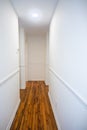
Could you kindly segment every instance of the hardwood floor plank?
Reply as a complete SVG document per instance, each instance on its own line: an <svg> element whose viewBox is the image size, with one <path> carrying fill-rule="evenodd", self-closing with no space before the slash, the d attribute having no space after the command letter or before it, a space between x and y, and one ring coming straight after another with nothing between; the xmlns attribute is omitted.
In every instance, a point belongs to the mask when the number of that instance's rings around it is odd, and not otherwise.
<svg viewBox="0 0 87 130"><path fill-rule="evenodd" d="M26 83L26 88L25 90L21 90L20 92L21 96L20 95L21 99L21 102L18 110L16 114L15 118L13 122L10 130L58 130L54 117L51 106L48 96L48 89L44 82L45 81L30 81Z"/></svg>

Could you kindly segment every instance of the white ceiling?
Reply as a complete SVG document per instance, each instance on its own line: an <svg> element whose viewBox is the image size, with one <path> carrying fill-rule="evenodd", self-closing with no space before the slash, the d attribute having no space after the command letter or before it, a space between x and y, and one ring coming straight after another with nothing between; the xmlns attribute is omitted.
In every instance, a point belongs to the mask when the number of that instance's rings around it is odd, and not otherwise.
<svg viewBox="0 0 87 130"><path fill-rule="evenodd" d="M46 31L48 29L49 25L50 22L54 11L58 0L11 0L14 7L16 11L18 16L19 16L19 20L20 22L27 31Z"/></svg>

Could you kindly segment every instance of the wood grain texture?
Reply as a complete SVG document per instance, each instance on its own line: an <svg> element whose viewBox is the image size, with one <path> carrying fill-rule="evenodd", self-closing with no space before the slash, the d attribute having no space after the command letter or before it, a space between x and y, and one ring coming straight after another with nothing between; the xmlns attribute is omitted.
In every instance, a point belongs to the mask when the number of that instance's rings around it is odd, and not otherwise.
<svg viewBox="0 0 87 130"><path fill-rule="evenodd" d="M48 94L48 89L43 81L30 81L32 82L27 82L26 87L26 89L25 90L21 90L20 92L21 98L21 102L18 110L16 114L15 118L13 122L10 130L58 130L54 117L51 106L49 101Z"/></svg>

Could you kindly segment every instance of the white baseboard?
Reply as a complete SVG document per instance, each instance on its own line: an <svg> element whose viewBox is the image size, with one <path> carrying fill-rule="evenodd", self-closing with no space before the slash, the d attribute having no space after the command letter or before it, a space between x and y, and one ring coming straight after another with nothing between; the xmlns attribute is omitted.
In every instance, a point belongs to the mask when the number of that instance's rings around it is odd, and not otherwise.
<svg viewBox="0 0 87 130"><path fill-rule="evenodd" d="M58 119L55 109L53 103L50 93L50 91L48 94L52 108L56 122L58 130L62 130L61 129Z"/></svg>
<svg viewBox="0 0 87 130"><path fill-rule="evenodd" d="M45 84L48 85L49 85L46 81L45 79Z"/></svg>
<svg viewBox="0 0 87 130"><path fill-rule="evenodd" d="M25 90L27 88L25 87L26 88L23 87L20 88L21 90Z"/></svg>
<svg viewBox="0 0 87 130"><path fill-rule="evenodd" d="M20 99L19 99L16 106L12 115L9 122L7 127L6 130L10 130L10 128L14 119L16 113L18 109L20 103Z"/></svg>

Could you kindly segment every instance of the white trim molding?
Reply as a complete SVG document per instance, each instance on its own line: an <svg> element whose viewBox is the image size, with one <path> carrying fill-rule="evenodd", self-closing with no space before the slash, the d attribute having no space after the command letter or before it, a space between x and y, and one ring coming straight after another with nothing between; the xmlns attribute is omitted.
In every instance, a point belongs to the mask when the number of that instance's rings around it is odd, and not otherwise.
<svg viewBox="0 0 87 130"><path fill-rule="evenodd" d="M63 83L64 85L75 97L81 101L83 105L87 107L87 101L74 90L71 86L58 75L51 67L49 67L49 71L50 71L55 75L57 79L61 81L62 85Z"/></svg>
<svg viewBox="0 0 87 130"><path fill-rule="evenodd" d="M19 72L19 68L17 69L11 73L3 79L0 81L0 88L2 85L3 84L15 75Z"/></svg>

